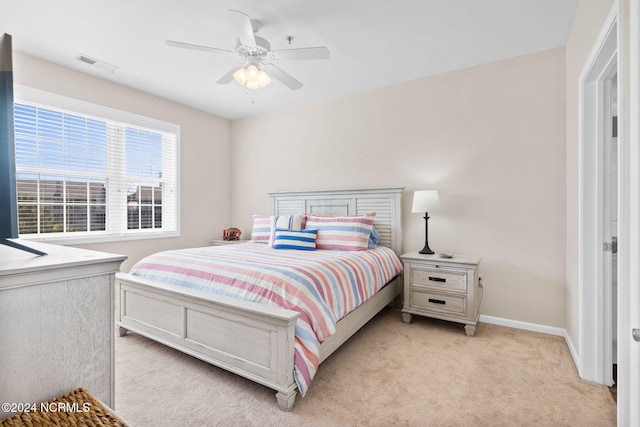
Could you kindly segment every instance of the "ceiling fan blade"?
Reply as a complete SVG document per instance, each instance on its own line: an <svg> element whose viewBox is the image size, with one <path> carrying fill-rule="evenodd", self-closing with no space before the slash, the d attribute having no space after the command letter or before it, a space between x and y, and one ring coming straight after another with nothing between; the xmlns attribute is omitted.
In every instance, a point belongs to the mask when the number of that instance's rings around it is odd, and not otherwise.
<svg viewBox="0 0 640 427"><path fill-rule="evenodd" d="M242 12L235 10L230 9L229 12L231 12L231 19L236 29L238 37L242 44L251 47L256 47L256 42L254 34L254 29L251 23L250 17Z"/></svg>
<svg viewBox="0 0 640 427"><path fill-rule="evenodd" d="M278 80L286 86L293 90L296 90L302 87L304 85L302 83L278 67L274 64L267 64L269 68L267 73L272 77Z"/></svg>
<svg viewBox="0 0 640 427"><path fill-rule="evenodd" d="M186 43L170 40L166 40L165 43L167 46L181 48L196 50L214 53L225 54L233 56L238 56L237 52L224 49L215 48L211 47Z"/></svg>
<svg viewBox="0 0 640 427"><path fill-rule="evenodd" d="M233 74L239 69L242 68L242 64L234 67L230 70L224 75L215 83L220 84L228 84L234 80Z"/></svg>
<svg viewBox="0 0 640 427"><path fill-rule="evenodd" d="M293 49L285 49L273 51L278 59L289 60L303 60L324 59L328 59L330 56L330 52L327 47L322 46L322 47L295 48Z"/></svg>

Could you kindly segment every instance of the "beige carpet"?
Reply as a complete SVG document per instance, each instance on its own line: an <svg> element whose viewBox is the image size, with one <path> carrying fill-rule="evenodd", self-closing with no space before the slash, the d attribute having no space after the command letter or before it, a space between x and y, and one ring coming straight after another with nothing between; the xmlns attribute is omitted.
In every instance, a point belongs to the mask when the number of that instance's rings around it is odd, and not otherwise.
<svg viewBox="0 0 640 427"><path fill-rule="evenodd" d="M474 338L466 337L462 325L418 317L409 325L402 323L398 309L385 309L341 348L322 364L306 397L298 397L292 412L286 413L278 409L273 391L132 333L116 340L116 412L132 426L386 426L616 426L616 405L607 387L580 380L564 340L558 337L481 323Z"/></svg>

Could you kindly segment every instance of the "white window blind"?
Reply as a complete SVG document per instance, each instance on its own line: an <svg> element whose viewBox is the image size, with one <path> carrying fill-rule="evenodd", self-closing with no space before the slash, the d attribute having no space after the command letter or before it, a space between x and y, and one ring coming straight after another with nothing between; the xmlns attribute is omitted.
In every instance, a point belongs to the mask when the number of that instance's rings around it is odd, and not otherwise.
<svg viewBox="0 0 640 427"><path fill-rule="evenodd" d="M172 124L40 91L19 87L16 91L14 110L15 126L19 229L20 237L47 240L78 241L105 241L119 239L162 237L178 234L178 159L179 127Z"/></svg>

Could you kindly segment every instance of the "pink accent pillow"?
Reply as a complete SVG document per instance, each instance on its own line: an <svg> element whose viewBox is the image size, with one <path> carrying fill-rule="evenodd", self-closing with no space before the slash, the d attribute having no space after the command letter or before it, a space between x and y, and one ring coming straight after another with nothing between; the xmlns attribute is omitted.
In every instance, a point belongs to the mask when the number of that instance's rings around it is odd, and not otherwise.
<svg viewBox="0 0 640 427"><path fill-rule="evenodd" d="M317 229L318 233L316 244L316 249L341 250L347 251L360 250L368 250L369 235L370 236L376 214L374 212L364 215L342 216L326 216L308 215L306 226L307 229Z"/></svg>

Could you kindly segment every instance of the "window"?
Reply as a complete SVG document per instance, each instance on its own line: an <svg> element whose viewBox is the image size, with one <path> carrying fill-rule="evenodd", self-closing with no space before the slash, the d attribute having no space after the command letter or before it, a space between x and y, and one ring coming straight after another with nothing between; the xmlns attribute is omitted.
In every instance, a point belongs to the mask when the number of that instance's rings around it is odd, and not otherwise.
<svg viewBox="0 0 640 427"><path fill-rule="evenodd" d="M86 242L136 238L165 237L178 234L178 202L177 191L179 126L31 89L17 87L14 105L18 202L19 232L21 238Z"/></svg>

